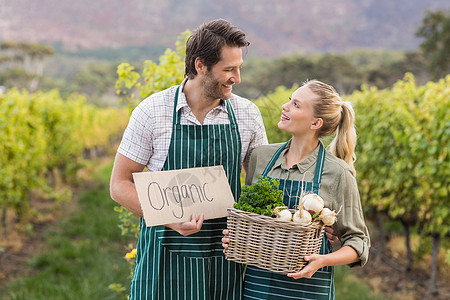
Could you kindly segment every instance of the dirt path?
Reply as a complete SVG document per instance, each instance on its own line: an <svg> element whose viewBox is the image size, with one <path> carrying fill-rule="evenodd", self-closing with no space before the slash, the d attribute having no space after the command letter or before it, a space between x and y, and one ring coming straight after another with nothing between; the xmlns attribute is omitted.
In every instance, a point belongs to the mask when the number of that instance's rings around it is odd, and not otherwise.
<svg viewBox="0 0 450 300"><path fill-rule="evenodd" d="M403 251L398 249L397 252L391 252L389 256L381 256L377 249L376 241L371 250L371 256L366 266L361 269L355 269L355 273L359 278L363 278L374 290L390 296L394 299L399 300L417 300L421 299L436 300L445 300L450 299L450 273L449 266L444 263L440 265L440 271L438 277L437 286L439 294L435 295L429 293L430 282L429 278L431 262L429 257L425 256L421 261L415 263L413 270L409 272L405 271L403 266L397 262L401 259L399 258L394 260L392 256L398 257ZM400 248L404 245L403 240L399 239L390 242ZM395 247L390 247L391 251Z"/></svg>
<svg viewBox="0 0 450 300"><path fill-rule="evenodd" d="M72 199L62 202L57 202L47 199L36 193L32 193L30 197L30 214L18 224L16 216L12 210L8 210L6 216L6 229L0 226L0 290L10 281L20 277L31 275L34 271L29 265L29 260L43 249L44 243L43 235L57 225L57 221L62 220L66 216L73 214L79 208L76 199L81 192L96 185L97 181L93 180L90 175L92 172L91 168L80 171L79 178L82 183L74 187L63 186L72 190ZM101 158L96 166L101 167L111 162L111 158ZM59 182L58 185L63 185Z"/></svg>
<svg viewBox="0 0 450 300"><path fill-rule="evenodd" d="M52 200L47 200L35 195L30 199L31 215L25 220L20 223L16 223L16 217L12 211L8 211L6 231L1 227L0 234L0 289L9 281L19 277L30 275L34 271L28 265L29 260L38 253L44 246L44 241L43 236L55 226L57 226L57 221L62 220L65 216L70 215L76 211L78 206L75 200L79 193L83 190L94 184L94 182L87 182L82 186L78 187L72 191L73 195L71 200L63 202L56 203Z"/></svg>

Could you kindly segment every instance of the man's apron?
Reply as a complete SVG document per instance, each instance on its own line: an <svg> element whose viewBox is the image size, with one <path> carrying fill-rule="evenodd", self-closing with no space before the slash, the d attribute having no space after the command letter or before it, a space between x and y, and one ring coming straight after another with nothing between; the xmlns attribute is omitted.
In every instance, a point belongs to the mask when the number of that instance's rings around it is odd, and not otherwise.
<svg viewBox="0 0 450 300"><path fill-rule="evenodd" d="M242 266L233 262L225 260L221 240L223 236L222 230L226 228L226 218L221 218L210 220L205 220L200 232L184 237L175 231L164 226L157 226L147 227L143 218L141 218L139 239L137 246L136 262L130 289L130 300L139 299L181 299L210 300L221 299L226 300L241 299L242 291ZM168 154L163 170L168 170L223 165L235 200L240 196L241 148L241 141L235 116L229 101L226 101L230 124L210 125L180 125L180 112L176 111L180 86L175 95L173 119L173 131Z"/></svg>
<svg viewBox="0 0 450 300"><path fill-rule="evenodd" d="M244 299L248 300L252 299L315 299L335 299L333 272L333 267L328 266L320 269L310 278L306 278L294 279L283 274L275 273L258 268L249 265L245 273L244 288ZM302 181L298 181L279 179L280 183L279 189L283 191L283 203L292 209L296 208L298 204L299 198L294 196L300 196L302 185ZM313 182L303 182L303 187L304 191L319 194L320 185L325 155L325 151L321 142L320 146ZM287 142L277 150L261 175L265 178L288 143ZM324 233L320 254L326 254L331 252L331 245ZM292 195L290 199L288 195Z"/></svg>

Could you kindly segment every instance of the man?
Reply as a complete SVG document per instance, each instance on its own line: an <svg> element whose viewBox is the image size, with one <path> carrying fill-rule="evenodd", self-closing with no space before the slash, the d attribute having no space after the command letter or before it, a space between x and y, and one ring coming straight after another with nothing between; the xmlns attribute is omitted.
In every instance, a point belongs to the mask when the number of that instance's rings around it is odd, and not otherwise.
<svg viewBox="0 0 450 300"><path fill-rule="evenodd" d="M143 216L132 177L132 172L141 172L146 166L149 171L167 170L218 165L223 165L235 200L239 198L241 165L245 169L253 149L268 142L259 110L251 101L232 94L232 85L240 83L240 68L243 62L241 50L249 45L244 33L225 20L214 20L199 27L186 42L185 79L181 84L155 94L142 101L133 112L116 156L112 173L110 190L112 199L139 216ZM204 216L191 215L191 222L147 227L143 218L137 247L136 262L130 289L130 299L241 299L242 266L224 259L221 246L222 230L227 227L225 218L204 221Z"/></svg>

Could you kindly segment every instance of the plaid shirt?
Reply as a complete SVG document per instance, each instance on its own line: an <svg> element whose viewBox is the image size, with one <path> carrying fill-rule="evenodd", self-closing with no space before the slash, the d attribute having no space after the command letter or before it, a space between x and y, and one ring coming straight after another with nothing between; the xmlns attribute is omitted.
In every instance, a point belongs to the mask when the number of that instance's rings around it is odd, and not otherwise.
<svg viewBox="0 0 450 300"><path fill-rule="evenodd" d="M118 150L119 153L136 162L146 166L149 171L159 171L163 168L168 152L172 135L174 99L177 85L163 91L156 93L145 99L134 109ZM231 98L225 101L230 101L238 124L242 147L241 162L247 166L251 153L254 148L268 143L262 118L257 106L253 102L233 94ZM205 118L203 125L224 124L230 124L226 104L222 101L220 105L211 110ZM187 103L184 92L180 91L176 111L181 110L180 124L185 125L201 125L192 112Z"/></svg>

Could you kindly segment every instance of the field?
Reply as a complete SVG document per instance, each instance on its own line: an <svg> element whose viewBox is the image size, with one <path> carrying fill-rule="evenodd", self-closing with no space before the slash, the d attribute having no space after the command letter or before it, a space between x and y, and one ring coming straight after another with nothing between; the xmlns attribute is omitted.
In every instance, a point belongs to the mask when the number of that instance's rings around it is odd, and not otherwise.
<svg viewBox="0 0 450 300"><path fill-rule="evenodd" d="M41 199L34 199L33 206L37 215L29 229L16 227L1 235L0 270L0 292L2 299L124 299L124 295L109 289L109 285L114 283L129 287L129 265L123 257L127 250L125 246L134 241L127 241L120 233L117 214L113 209L115 203L109 198L108 183L111 167L111 157L94 164L104 166L97 170L91 168L83 171L84 184L74 189L73 200L61 203L46 202ZM384 299L420 299L426 295L427 278L419 272L408 274L402 271L400 267L393 264L380 263L380 258L373 254L367 266L362 269L336 268L336 289L337 299L379 300ZM438 285L442 294L434 299L448 299L449 293L448 283L449 273L440 278ZM404 253L403 241L395 239L388 244L392 255L399 256Z"/></svg>

